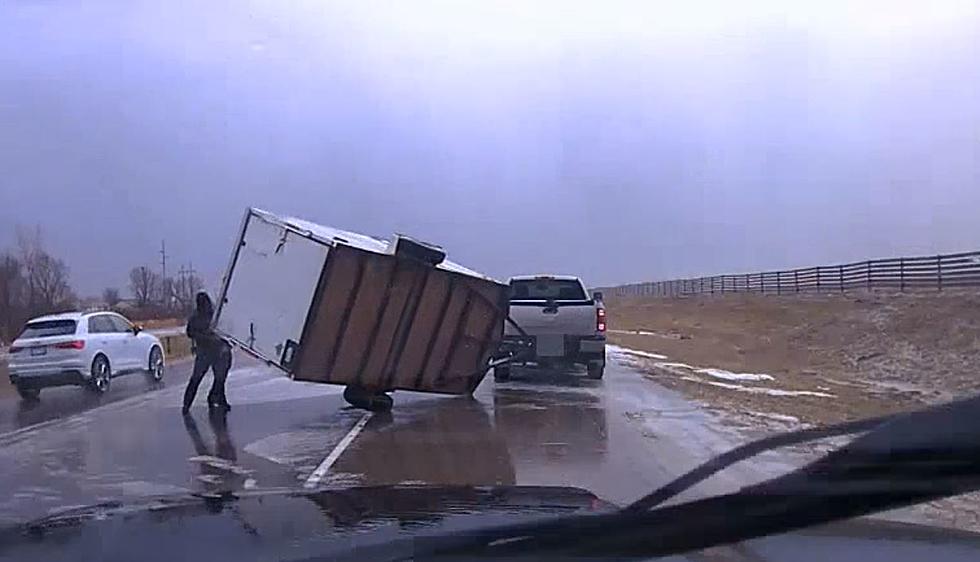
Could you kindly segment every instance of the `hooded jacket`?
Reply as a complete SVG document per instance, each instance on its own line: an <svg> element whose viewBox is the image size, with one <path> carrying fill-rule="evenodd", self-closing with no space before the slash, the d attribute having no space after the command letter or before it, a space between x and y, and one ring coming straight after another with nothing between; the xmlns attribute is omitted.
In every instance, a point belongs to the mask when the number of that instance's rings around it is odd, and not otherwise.
<svg viewBox="0 0 980 562"><path fill-rule="evenodd" d="M212 301L206 293L202 292L196 296L196 308L187 321L186 334L193 342L198 354L208 354L214 356L228 348L228 344L214 333L211 328L211 323L214 311Z"/></svg>

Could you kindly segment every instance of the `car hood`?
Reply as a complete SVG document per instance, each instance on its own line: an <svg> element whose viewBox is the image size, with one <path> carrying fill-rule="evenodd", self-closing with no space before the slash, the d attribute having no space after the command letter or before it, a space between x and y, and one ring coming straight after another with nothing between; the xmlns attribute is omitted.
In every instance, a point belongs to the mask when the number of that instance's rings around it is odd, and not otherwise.
<svg viewBox="0 0 980 562"><path fill-rule="evenodd" d="M615 508L588 492L577 488L512 486L482 487L387 486L310 491L278 490L227 495L194 495L153 498L136 503L109 503L67 510L39 520L0 530L0 560L204 560L217 561L334 559L365 560L391 556L394 543L403 550L413 537L450 534L477 528ZM690 556L674 556L665 560L750 562L827 560L865 562L869 556L898 562L926 560L980 560L980 535L924 526L860 519L703 551ZM692 522L692 532L697 532L697 522Z"/></svg>

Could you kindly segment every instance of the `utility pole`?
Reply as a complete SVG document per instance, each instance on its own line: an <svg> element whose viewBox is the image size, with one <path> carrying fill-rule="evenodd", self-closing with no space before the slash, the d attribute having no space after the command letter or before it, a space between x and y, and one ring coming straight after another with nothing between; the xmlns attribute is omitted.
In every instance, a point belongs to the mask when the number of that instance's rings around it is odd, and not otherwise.
<svg viewBox="0 0 980 562"><path fill-rule="evenodd" d="M165 244L165 240L161 240L161 248L160 252L161 256L162 278L165 279L167 278L167 272L166 267L167 257Z"/></svg>

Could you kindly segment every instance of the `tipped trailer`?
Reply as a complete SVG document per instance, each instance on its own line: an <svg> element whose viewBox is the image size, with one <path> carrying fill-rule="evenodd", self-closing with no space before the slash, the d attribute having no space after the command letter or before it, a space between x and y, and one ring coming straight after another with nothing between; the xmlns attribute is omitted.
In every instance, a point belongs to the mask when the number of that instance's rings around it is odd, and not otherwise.
<svg viewBox="0 0 980 562"><path fill-rule="evenodd" d="M345 399L354 406L372 410L389 410L393 402L387 391L400 390L460 395L473 393L493 364L491 360L501 344L508 311L508 286L450 261L441 248L399 235L388 241L251 208L245 215L222 285L213 323L215 331L238 347L285 372L294 380L343 385Z"/></svg>

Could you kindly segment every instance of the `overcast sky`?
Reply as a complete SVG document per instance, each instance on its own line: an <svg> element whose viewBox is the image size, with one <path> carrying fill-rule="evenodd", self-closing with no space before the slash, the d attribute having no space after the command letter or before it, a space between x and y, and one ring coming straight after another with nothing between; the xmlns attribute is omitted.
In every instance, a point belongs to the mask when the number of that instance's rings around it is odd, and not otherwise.
<svg viewBox="0 0 980 562"><path fill-rule="evenodd" d="M124 287L130 266L159 263L159 242L165 238L173 267L190 262L214 284L225 266L242 212L251 205L377 236L399 231L444 245L454 260L497 277L530 272L580 273L590 285L818 264L883 256L980 249L980 2L820 1L800 8L780 0L749 2L372 2L10 1L0 2L0 248L13 246L14 224L42 225L51 251L67 261L80 294L97 294L107 285Z"/></svg>

